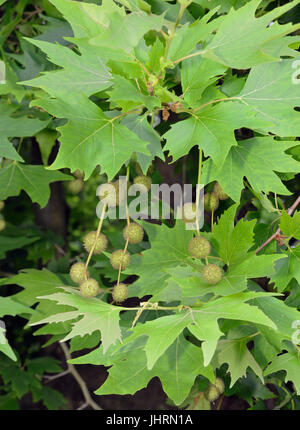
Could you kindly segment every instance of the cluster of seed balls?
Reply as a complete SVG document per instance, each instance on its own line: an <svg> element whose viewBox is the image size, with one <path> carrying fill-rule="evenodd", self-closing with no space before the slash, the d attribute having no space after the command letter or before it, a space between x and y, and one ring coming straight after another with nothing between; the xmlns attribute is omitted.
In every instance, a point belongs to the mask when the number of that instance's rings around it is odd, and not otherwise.
<svg viewBox="0 0 300 430"><path fill-rule="evenodd" d="M3 218L1 218L0 221L0 231L3 231L5 229L6 225L5 219ZM5 203L2 201L0 201L0 212L4 209Z"/></svg>
<svg viewBox="0 0 300 430"><path fill-rule="evenodd" d="M73 174L75 178L74 180L69 181L68 185L69 191L73 194L78 194L82 191L84 187L84 183L83 180L85 175L83 174L85 173L78 169L73 173Z"/></svg>
<svg viewBox="0 0 300 430"><path fill-rule="evenodd" d="M191 239L188 245L188 249L191 256L195 258L204 259L208 257L211 251L211 246L208 240L200 236L196 236ZM219 200L224 200L228 198L228 197L222 189L218 183L216 183L212 193L208 193L204 195L204 203L205 209L211 211L217 208L219 204ZM222 278L223 274L221 268L215 264L206 264L202 271L202 277L208 284L213 285L217 284ZM186 203L183 208L183 222L195 222L196 218L194 214L196 210L196 203Z"/></svg>
<svg viewBox="0 0 300 430"><path fill-rule="evenodd" d="M94 279L89 277L89 274L84 263L80 262L73 264L70 270L70 276L73 281L79 285L82 296L91 298L96 296L100 291L99 283ZM97 231L91 231L84 236L83 241L83 245L86 251L89 253L93 250L93 254L100 254L106 250L108 243L108 239L103 233L99 233L97 238ZM123 237L130 244L138 244L143 240L144 234L143 228L137 223L131 222L124 227L123 232ZM110 261L111 266L116 270L124 270L130 265L130 255L128 251L124 252L124 249L118 249L111 254ZM112 295L115 302L120 303L126 300L129 294L127 285L123 283L117 283L113 288ZM109 183L115 187L116 196L113 196L110 203L109 199L110 195L105 195L106 202L110 207L114 204L118 204L119 188L119 181ZM144 185L149 189L151 185L151 178L141 175L136 177L134 182Z"/></svg>
<svg viewBox="0 0 300 430"><path fill-rule="evenodd" d="M218 208L220 199L221 200L225 200L229 198L229 197L223 190L219 184L220 183L215 183L214 187L212 192L206 193L204 196L204 206L205 210L209 212L214 211Z"/></svg>
<svg viewBox="0 0 300 430"><path fill-rule="evenodd" d="M197 236L192 238L189 242L188 246L188 250L191 256L195 258L199 258L200 259L208 257L211 251L211 246L208 240L200 236ZM206 264L202 270L201 274L204 281L211 285L217 284L222 278L223 274L221 268L215 264Z"/></svg>

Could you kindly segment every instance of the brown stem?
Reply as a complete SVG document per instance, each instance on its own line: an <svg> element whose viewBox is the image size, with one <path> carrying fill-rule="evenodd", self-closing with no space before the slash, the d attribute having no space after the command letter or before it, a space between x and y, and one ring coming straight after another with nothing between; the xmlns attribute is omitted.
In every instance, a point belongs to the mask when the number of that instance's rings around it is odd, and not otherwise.
<svg viewBox="0 0 300 430"><path fill-rule="evenodd" d="M274 239L276 238L276 237L280 232L280 228L278 228L275 233L271 236L257 249L256 254L257 254ZM287 211L288 216L289 215L292 215L294 211L297 207L300 202L300 196L298 196L298 197L293 204Z"/></svg>
<svg viewBox="0 0 300 430"><path fill-rule="evenodd" d="M73 364L68 363L68 362L71 358L71 356L68 348L66 344L67 343L61 342L60 345L65 355L69 372L71 373L79 385L80 387L86 402L85 403L86 407L88 405L92 407L93 409L98 410L102 410L102 409L91 397L85 382L77 371Z"/></svg>

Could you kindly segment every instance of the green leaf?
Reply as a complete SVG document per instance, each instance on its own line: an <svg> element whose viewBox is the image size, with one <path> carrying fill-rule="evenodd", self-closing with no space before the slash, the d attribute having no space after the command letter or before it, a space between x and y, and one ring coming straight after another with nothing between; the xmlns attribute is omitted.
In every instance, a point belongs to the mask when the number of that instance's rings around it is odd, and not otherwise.
<svg viewBox="0 0 300 430"><path fill-rule="evenodd" d="M203 305L200 309L192 311L192 323L188 327L192 334L203 341L202 347L204 358L204 365L209 364L214 354L219 339L223 334L219 328L217 320L221 318L246 321L265 325L269 327L276 328L275 324L256 306L251 306L243 302L250 300L255 297L252 292L247 292L219 298Z"/></svg>
<svg viewBox="0 0 300 430"><path fill-rule="evenodd" d="M248 321L265 325L276 329L275 324L259 309L254 306L250 306L244 302L254 298L256 293L247 292L219 298L204 304L199 308L189 309L176 314L163 317L157 319L135 327L132 335L125 340L126 344L140 336L148 335L148 340L145 347L145 351L147 356L147 366L150 370L159 358L163 355L167 348L179 335L186 326L194 336L203 342L202 347L204 358L204 365L206 366L210 363L216 348L219 339L223 334L219 328L218 323L218 319L222 318Z"/></svg>
<svg viewBox="0 0 300 430"><path fill-rule="evenodd" d="M20 398L31 389L29 387L39 384L39 383L33 375L21 369L20 363L13 363L12 361L4 359L5 357L0 356L1 372L1 376L5 384L11 383L11 390Z"/></svg>
<svg viewBox="0 0 300 430"><path fill-rule="evenodd" d="M252 278L256 278L270 276L275 273L274 262L280 258L280 254L276 255L267 255L257 256L253 253L250 253L245 256L243 260L229 266L221 280L215 285L211 286L206 283L203 279L199 269L204 267L204 264L195 271L188 267L182 269L180 274L174 267L164 271L169 273L175 283L181 287L181 294L178 294L172 286L173 294L173 298L179 300L180 297L189 299L189 303L195 304L196 298L211 293L215 295L226 296L240 292L247 289L247 279ZM164 289L161 294L165 293ZM175 293L178 296L174 297Z"/></svg>
<svg viewBox="0 0 300 430"><path fill-rule="evenodd" d="M38 302L37 296L48 295L58 291L61 286L62 288L63 283L55 274L44 268L43 270L29 269L23 270L21 273L6 280L5 285L14 285L16 284L24 288L22 291L13 296L18 301L26 305L31 306Z"/></svg>
<svg viewBox="0 0 300 430"><path fill-rule="evenodd" d="M152 156L147 155L137 152L137 160L143 172L146 173L154 158L156 157L164 161L164 155L161 146L161 138L159 134L153 129L147 120L147 116L145 115L129 114L122 120L122 124L138 136L141 140L146 141L151 143L147 147Z"/></svg>
<svg viewBox="0 0 300 430"><path fill-rule="evenodd" d="M300 211L296 211L292 216L288 215L283 209L280 220L280 229L284 235L288 237L292 237L300 240Z"/></svg>
<svg viewBox="0 0 300 430"><path fill-rule="evenodd" d="M217 168L211 160L207 160L203 166L202 183L207 184L215 180L217 180L226 193L235 201L239 201L241 191L244 187L243 180L244 176L246 176L254 190L258 192L263 191L268 194L271 191L280 194L290 194L274 171L283 172L299 172L299 163L284 152L296 143L292 142L275 141L272 137L255 137L257 138L247 139L239 142L237 146L232 147L222 167ZM263 176L260 172L264 172Z"/></svg>
<svg viewBox="0 0 300 430"><path fill-rule="evenodd" d="M275 8L270 12L264 15L259 18L255 18L255 12L261 0L252 0L243 7L235 11L233 7L224 18L216 34L212 40L207 46L205 56L233 68L240 69L246 69L261 63L266 63L279 59L279 56L272 55L267 51L271 50L277 39L295 30L300 27L291 24L283 25L276 24L268 26L269 23L279 16L283 14L297 4L298 0L290 2L284 6Z"/></svg>
<svg viewBox="0 0 300 430"><path fill-rule="evenodd" d="M226 395L235 395L242 399L246 400L250 405L257 404L257 400L260 399L264 400L278 397L266 387L261 381L252 371L248 371L245 377L237 381L233 387L228 392L226 389ZM249 361L254 362L251 357ZM254 365L258 365L253 363Z"/></svg>
<svg viewBox="0 0 300 430"><path fill-rule="evenodd" d="M300 97L296 82L292 79L295 69L293 68L294 60L286 59L282 59L278 62L260 65L252 68L242 91L237 97L253 110L257 112L257 117L272 124L264 130L283 137L288 136L296 136L300 134L299 112L294 109L300 105Z"/></svg>
<svg viewBox="0 0 300 430"><path fill-rule="evenodd" d="M49 129L44 129L36 135L36 139L39 145L40 150L42 158L44 165L48 165L48 160L53 147L55 144L58 135L56 131Z"/></svg>
<svg viewBox="0 0 300 430"><path fill-rule="evenodd" d="M284 340L292 341L295 333L295 321L300 320L300 312L296 309L287 305L284 301L271 297L266 298L264 297L253 299L253 304L259 307L267 317L271 319L276 325L277 329L275 330L264 327L262 334L266 337L267 341L277 349L280 347L280 343ZM249 281L249 288L261 291L263 290L256 284ZM262 328L260 327L260 332Z"/></svg>
<svg viewBox="0 0 300 430"><path fill-rule="evenodd" d="M71 318L82 316L82 319L72 324L73 326L71 332L61 341L65 341L79 335L83 336L87 334L91 334L97 330L101 330L101 338L104 350L105 352L109 346L115 343L118 339L121 340L121 334L119 324L119 313L126 308L113 306L95 298L93 299L87 299L81 296L81 292L70 289L63 288L68 292L66 293L55 293L51 295L43 296L43 299L46 299L57 302L58 304L67 305L76 308L78 312L71 312ZM68 317L67 313L54 315L33 323L30 325L44 324L42 323L57 321L55 322L65 321Z"/></svg>
<svg viewBox="0 0 300 430"><path fill-rule="evenodd" d="M85 349L89 349L94 348L99 344L100 340L100 333L99 331L95 331L94 333L90 335L88 334L82 337L80 336L73 337L70 342L70 353L71 353L75 351L79 351Z"/></svg>
<svg viewBox="0 0 300 430"><path fill-rule="evenodd" d="M164 270L166 268L179 265L186 263L190 260L190 256L188 252L188 243L193 235L193 231L187 230L185 225L181 220L177 220L176 224L172 229L163 224L158 225L142 222L142 225L148 236L151 244L151 248L143 252L141 256L133 256L131 264L127 272L133 273L140 277L138 281L133 284L130 289L130 296L137 296L141 297L144 295L156 293L162 289L165 281L169 276Z"/></svg>
<svg viewBox="0 0 300 430"><path fill-rule="evenodd" d="M137 46L144 34L151 30L155 30L159 31L162 27L164 18L163 15L159 16L155 15L150 15L141 11L139 12L135 12L121 16L119 12L113 13L110 14L110 21L108 27L98 35L90 40L91 44L101 47L108 48L112 50L121 50L129 53L133 48Z"/></svg>
<svg viewBox="0 0 300 430"><path fill-rule="evenodd" d="M230 386L231 388L240 377L246 376L246 372L249 366L253 370L263 383L264 383L263 375L262 370L246 346L250 339L230 339L228 340L221 340L218 345L218 349L216 353L219 366L226 362L228 365L228 370L231 375L231 382Z"/></svg>
<svg viewBox="0 0 300 430"><path fill-rule="evenodd" d="M185 101L192 107L196 106L196 102L201 99L202 94L205 89L217 81L225 73L226 69L223 65L200 56L196 56L186 60L182 63L181 76L181 83Z"/></svg>
<svg viewBox="0 0 300 430"><path fill-rule="evenodd" d="M169 54L169 58L173 61L179 60L189 54L195 48L198 43L202 42L208 38L212 32L218 29L224 17L219 17L215 19L211 20L211 19L218 9L218 7L213 10L209 12L200 19L191 25L187 23L183 25L177 30L170 46Z"/></svg>
<svg viewBox="0 0 300 430"><path fill-rule="evenodd" d="M194 3L200 4L201 6L206 8L209 9L213 9L219 6L218 13L220 14L224 13L228 13L231 8L237 9L243 6L247 3L248 0L222 0L222 3L218 0L196 0Z"/></svg>
<svg viewBox="0 0 300 430"><path fill-rule="evenodd" d="M253 128L254 127L259 127L259 122L253 111L246 106L238 103L229 101L217 104L217 106L204 108L199 113L195 114L189 119L176 123L164 136L168 141L163 150L169 150L173 162L185 155L196 145L203 150L206 156L210 156L217 167L221 168L227 161L230 156L230 148L238 146L234 134L234 130L243 127Z"/></svg>
<svg viewBox="0 0 300 430"><path fill-rule="evenodd" d="M79 55L67 47L34 39L26 39L34 45L38 47L47 54L48 59L63 69L47 72L43 72L43 75L32 80L23 81L21 85L27 85L41 88L53 96L57 96L62 97L67 96L71 92L81 93L88 96L108 88L111 84L111 75L102 58L99 52L96 48L87 50L81 49L81 55Z"/></svg>
<svg viewBox="0 0 300 430"><path fill-rule="evenodd" d="M94 4L89 4L85 2L58 0L51 0L51 2L63 15L67 21L71 24L75 37L80 38L86 38L95 36L108 27L110 22L110 15L113 13L118 13L123 17L125 14L125 10L117 6L114 2L109 1L103 1L101 6Z"/></svg>
<svg viewBox="0 0 300 430"><path fill-rule="evenodd" d="M286 372L286 376L285 380L286 382L291 381L294 383L297 393L300 394L300 376L299 369L300 363L299 356L298 352L288 352L278 356L274 359L272 361L269 365L264 372L265 376L269 375L278 371L283 370Z"/></svg>
<svg viewBox="0 0 300 430"><path fill-rule="evenodd" d="M164 45L160 40L161 39L156 39L154 43L151 47L148 60L146 64L146 68L150 71L155 74L160 72L161 68L161 58L163 58L165 50L165 46Z"/></svg>
<svg viewBox="0 0 300 430"><path fill-rule="evenodd" d="M20 80L16 74L13 70L8 60L4 56L5 60L5 63L3 62L5 68L4 72L6 73L2 77L6 79L1 82L0 83L0 95L11 94L13 94L16 98L16 100L20 103L28 91L16 83Z"/></svg>
<svg viewBox="0 0 300 430"><path fill-rule="evenodd" d="M137 325L134 329L134 333L125 340L129 342L140 336L147 335L149 338L144 349L147 357L147 368L151 370L159 358L164 354L167 349L175 340L188 324L190 315L188 312L172 315L159 318L152 321Z"/></svg>
<svg viewBox="0 0 300 430"><path fill-rule="evenodd" d="M11 360L16 361L17 361L17 358L12 348L11 348L5 335L6 330L1 326L0 327L0 352L1 352L10 358Z"/></svg>
<svg viewBox="0 0 300 430"><path fill-rule="evenodd" d="M51 410L66 409L67 407L67 401L64 397L59 391L55 390L50 387L46 386L41 386L40 388L32 387L33 401L36 402L42 400L47 409Z"/></svg>
<svg viewBox="0 0 300 430"><path fill-rule="evenodd" d="M49 121L41 121L38 119L30 119L25 116L14 118L11 115L16 111L16 107L8 104L4 100L0 100L0 135L1 133L0 142L0 157L4 157L10 159L20 161L24 161L9 141L8 138L17 137L27 137L34 136L38 132L47 126Z"/></svg>
<svg viewBox="0 0 300 430"><path fill-rule="evenodd" d="M109 97L110 102L115 102L119 106L121 106L123 111L128 111L142 105L146 106L148 110L152 111L156 107L160 107L161 105L160 101L158 98L143 94L134 81L130 81L119 75L116 75L113 77L114 83L113 89L109 92L110 98Z"/></svg>
<svg viewBox="0 0 300 430"><path fill-rule="evenodd" d="M43 13L43 24L34 24L34 28L38 30L39 34L32 39L40 40L53 43L58 43L61 45L66 45L69 43L63 38L69 35L69 37L73 36L72 30L68 22L55 18L52 16L47 16ZM51 4L47 4L44 0L44 7L47 14L46 8Z"/></svg>
<svg viewBox="0 0 300 430"><path fill-rule="evenodd" d="M2 234L4 233L0 234L0 259L5 258L5 256L6 252L12 250L22 248L35 242L40 239L37 237L30 238L22 236L18 237L5 236ZM1 171L0 169L0 173L1 175Z"/></svg>
<svg viewBox="0 0 300 430"><path fill-rule="evenodd" d="M15 161L0 170L0 200L5 200L7 197L19 195L23 189L29 196L33 202L37 202L42 207L46 206L50 196L50 189L49 184L53 182L60 181L70 180L71 177L60 172L50 172L40 165L29 165L21 164Z"/></svg>
<svg viewBox="0 0 300 430"><path fill-rule="evenodd" d="M35 313L35 311L29 307L17 302L11 297L0 297L0 317L2 317L6 315L16 316L18 314L31 314Z"/></svg>
<svg viewBox="0 0 300 430"><path fill-rule="evenodd" d="M61 148L55 161L49 168L54 170L60 168L67 167L74 171L77 169L84 170L86 179L90 176L95 167L99 164L101 165L101 173L107 173L109 180L113 178L120 169L123 164L130 158L132 153L135 151L150 155L147 149L148 142L143 141L136 135L130 131L124 126L118 122L118 117L110 118L106 116L98 106L83 95L75 94L71 94L63 100L59 99L41 99L34 103L42 107L56 116L62 118L68 118L69 122L65 125L57 128L61 135Z"/></svg>
<svg viewBox="0 0 300 430"><path fill-rule="evenodd" d="M290 248L290 250L284 251L281 253L287 257L278 260L275 265L275 274L271 276L271 281L274 282L279 292L284 291L288 286L290 282L293 278L297 280L300 285L300 244L294 248Z"/></svg>
<svg viewBox="0 0 300 430"><path fill-rule="evenodd" d="M253 243L253 231L255 224L255 220L245 221L242 218L235 226L234 223L237 206L233 204L221 217L218 223L214 226L212 240L219 255L227 265L235 264L244 260L248 250L250 249Z"/></svg>
<svg viewBox="0 0 300 430"><path fill-rule="evenodd" d="M37 357L39 358L30 359L26 364L27 371L35 375L41 375L41 376L45 373L58 373L62 371L61 367L60 362L52 357Z"/></svg>
<svg viewBox="0 0 300 430"><path fill-rule="evenodd" d="M187 341L183 336L179 336L167 350L165 354L159 359L151 370L147 369L146 356L141 348L143 344L138 348L134 348L126 353L126 359L121 360L119 355L116 362L109 370L109 375L106 381L95 393L99 395L116 394L133 394L138 390L147 386L148 382L155 376L160 378L163 388L167 395L178 405L187 397L196 377L200 374L208 378L212 381L214 377L211 366L204 367L203 362L203 357L201 349ZM111 365L114 362L114 355L112 355ZM96 364L101 364L101 356Z"/></svg>

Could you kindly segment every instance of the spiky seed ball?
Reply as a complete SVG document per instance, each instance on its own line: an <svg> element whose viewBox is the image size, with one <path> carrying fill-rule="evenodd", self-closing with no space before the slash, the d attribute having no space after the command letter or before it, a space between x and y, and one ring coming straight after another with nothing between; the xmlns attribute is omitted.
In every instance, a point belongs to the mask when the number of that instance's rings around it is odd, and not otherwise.
<svg viewBox="0 0 300 430"><path fill-rule="evenodd" d="M91 298L96 296L100 291L99 285L97 281L95 279L91 278L88 279L80 284L80 290L83 297Z"/></svg>
<svg viewBox="0 0 300 430"><path fill-rule="evenodd" d="M71 193L76 194L80 193L83 189L84 188L84 184L82 180L80 179L76 179L69 182L68 187L71 192Z"/></svg>
<svg viewBox="0 0 300 430"><path fill-rule="evenodd" d="M0 219L0 231L3 231L6 227L6 223L4 219Z"/></svg>
<svg viewBox="0 0 300 430"><path fill-rule="evenodd" d="M81 284L85 279L85 264L80 262L73 264L70 269L70 276L74 283ZM89 276L89 272L87 270L87 276Z"/></svg>
<svg viewBox="0 0 300 430"><path fill-rule="evenodd" d="M148 176L142 175L140 175L134 178L134 184L143 185L146 187L147 191L149 191L151 187L152 181L150 177Z"/></svg>
<svg viewBox="0 0 300 430"><path fill-rule="evenodd" d="M98 190L98 196L100 200L104 200L105 198L105 202L109 208L112 207L118 206L124 200L126 196L124 192L120 189L120 182L119 180L114 182L109 182L100 186Z"/></svg>
<svg viewBox="0 0 300 430"><path fill-rule="evenodd" d="M127 299L129 294L128 287L126 284L122 283L115 285L112 292L112 296L115 302L120 303L126 300Z"/></svg>
<svg viewBox="0 0 300 430"><path fill-rule="evenodd" d="M215 183L213 190L214 194L220 199L218 200L225 200L229 198L229 197L224 191L220 185L219 183Z"/></svg>
<svg viewBox="0 0 300 430"><path fill-rule="evenodd" d="M204 207L206 211L210 212L217 209L219 205L219 200L218 196L214 193L206 193L204 196Z"/></svg>
<svg viewBox="0 0 300 430"><path fill-rule="evenodd" d="M205 281L209 284L213 285L218 283L221 280L223 275L221 270L220 267L214 264L208 264L203 268L202 272L202 276Z"/></svg>
<svg viewBox="0 0 300 430"><path fill-rule="evenodd" d="M128 239L130 244L135 244L139 243L143 240L144 232L143 228L138 224L136 223L129 223L131 224L125 226L123 230L123 236L126 241Z"/></svg>
<svg viewBox="0 0 300 430"><path fill-rule="evenodd" d="M0 211L3 210L5 205L4 201L0 201Z"/></svg>
<svg viewBox="0 0 300 430"><path fill-rule="evenodd" d="M130 254L126 251L125 255L124 252L124 250L120 249L115 251L111 254L110 261L111 264L114 269L118 270L121 263L122 262L121 270L124 270L129 266L130 262Z"/></svg>
<svg viewBox="0 0 300 430"><path fill-rule="evenodd" d="M218 389L215 385L210 383L205 392L205 396L208 401L213 402L219 397L221 393L220 393Z"/></svg>
<svg viewBox="0 0 300 430"><path fill-rule="evenodd" d="M78 179L84 179L85 173L82 171L78 169L74 171L73 175Z"/></svg>
<svg viewBox="0 0 300 430"><path fill-rule="evenodd" d="M224 393L225 387L224 381L221 378L217 377L214 384L218 390L220 394Z"/></svg>
<svg viewBox="0 0 300 430"><path fill-rule="evenodd" d="M209 254L211 250L211 248L210 244L208 240L202 237L198 236L192 238L189 242L188 247L189 252L193 257L200 258L206 258Z"/></svg>
<svg viewBox="0 0 300 430"><path fill-rule="evenodd" d="M91 231L84 236L83 241L84 248L85 248L87 252L90 252L95 242L95 241L97 242L96 243L93 254L101 254L107 248L108 242L108 241L106 237L103 233L100 233L98 237L96 241L96 239L97 234L96 231Z"/></svg>
<svg viewBox="0 0 300 430"><path fill-rule="evenodd" d="M191 202L188 202L184 204L182 208L182 220L186 223L192 223L196 221L196 204Z"/></svg>

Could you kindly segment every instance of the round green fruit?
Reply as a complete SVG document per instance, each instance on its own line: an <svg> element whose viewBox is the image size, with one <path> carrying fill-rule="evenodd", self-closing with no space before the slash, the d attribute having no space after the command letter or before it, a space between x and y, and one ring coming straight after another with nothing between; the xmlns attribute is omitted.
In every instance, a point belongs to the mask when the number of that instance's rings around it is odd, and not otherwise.
<svg viewBox="0 0 300 430"><path fill-rule="evenodd" d="M220 395L221 394L217 387L214 384L210 383L205 392L205 398L210 402L214 402Z"/></svg>
<svg viewBox="0 0 300 430"><path fill-rule="evenodd" d="M184 204L182 208L182 220L186 223L192 223L196 221L196 204L191 202L188 202Z"/></svg>
<svg viewBox="0 0 300 430"><path fill-rule="evenodd" d="M80 284L86 279L85 276L85 264L80 262L73 264L70 269L70 276L73 282ZM89 276L89 272L87 270L87 276Z"/></svg>
<svg viewBox="0 0 300 430"><path fill-rule="evenodd" d="M152 181L150 177L148 176L142 175L140 175L134 178L134 184L143 185L145 188L146 186L147 191L149 191L151 187Z"/></svg>
<svg viewBox="0 0 300 430"><path fill-rule="evenodd" d="M107 238L106 237L103 233L100 233L96 241L97 232L95 231L91 231L84 236L83 241L84 248L85 248L87 252L90 252L95 242L96 242L95 247L93 253L96 254L101 254L107 248L108 242Z"/></svg>
<svg viewBox="0 0 300 430"><path fill-rule="evenodd" d="M129 294L128 287L127 285L123 283L119 283L114 286L112 293L113 300L118 303L124 302L128 297Z"/></svg>
<svg viewBox="0 0 300 430"><path fill-rule="evenodd" d="M73 175L78 179L84 179L85 175L84 172L78 169L74 171Z"/></svg>
<svg viewBox="0 0 300 430"><path fill-rule="evenodd" d="M3 210L5 205L4 201L0 201L0 211L2 211Z"/></svg>
<svg viewBox="0 0 300 430"><path fill-rule="evenodd" d="M219 200L218 196L214 193L206 193L204 196L204 206L205 210L209 212L214 211L218 208L219 204Z"/></svg>
<svg viewBox="0 0 300 430"><path fill-rule="evenodd" d="M220 183L215 183L213 190L213 192L219 199L220 200L225 200L229 198L229 196L227 195L219 184Z"/></svg>
<svg viewBox="0 0 300 430"><path fill-rule="evenodd" d="M99 285L97 281L95 279L91 278L88 279L80 284L80 290L83 297L91 298L96 296L100 291Z"/></svg>
<svg viewBox="0 0 300 430"><path fill-rule="evenodd" d="M76 194L80 193L83 189L84 188L84 184L82 180L80 179L76 179L69 182L68 187L71 193Z"/></svg>
<svg viewBox="0 0 300 430"><path fill-rule="evenodd" d="M218 283L222 278L223 274L222 271L219 266L218 266L214 264L208 264L203 268L202 272L202 276L206 283L213 285Z"/></svg>
<svg viewBox="0 0 300 430"><path fill-rule="evenodd" d="M211 248L210 244L208 240L202 237L198 236L196 236L191 239L188 245L188 249L191 256L198 258L205 258L210 254Z"/></svg>
<svg viewBox="0 0 300 430"><path fill-rule="evenodd" d="M120 249L115 251L111 254L110 261L111 264L114 269L118 270L121 264L121 270L124 270L129 266L130 262L130 254L126 251L124 255L124 250Z"/></svg>
<svg viewBox="0 0 300 430"><path fill-rule="evenodd" d="M131 223L123 228L123 235L124 239L129 241L130 244L135 244L139 243L143 240L144 232L143 228L138 224L136 223Z"/></svg>
<svg viewBox="0 0 300 430"><path fill-rule="evenodd" d="M98 196L100 200L104 200L105 204L106 203L109 208L117 206L125 199L124 191L122 194L120 191L120 184L119 180L114 182L109 182L105 184L103 184L99 187Z"/></svg>
<svg viewBox="0 0 300 430"><path fill-rule="evenodd" d="M6 227L6 223L4 219L0 219L0 231L3 231Z"/></svg>

